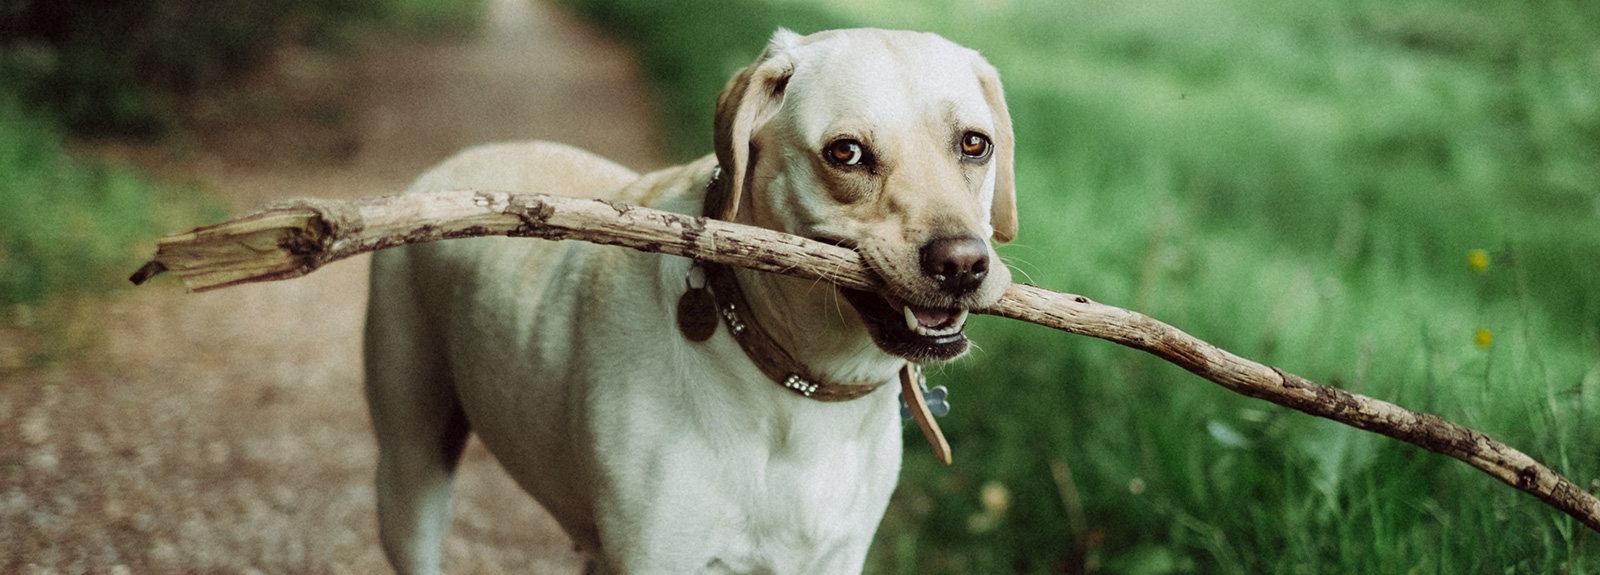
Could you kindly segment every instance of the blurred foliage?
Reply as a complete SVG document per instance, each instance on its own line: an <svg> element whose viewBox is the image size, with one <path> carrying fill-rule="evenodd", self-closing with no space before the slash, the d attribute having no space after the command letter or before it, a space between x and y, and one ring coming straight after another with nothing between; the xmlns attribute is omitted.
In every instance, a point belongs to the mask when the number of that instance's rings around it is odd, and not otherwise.
<svg viewBox="0 0 1600 575"><path fill-rule="evenodd" d="M735 72L750 63L761 50L778 24L803 32L842 26L847 20L809 3L766 2L739 0L705 0L700 2L631 0L561 0L634 46L654 90L653 98L666 135L663 152L681 161L708 154L712 146L710 129L716 95Z"/></svg>
<svg viewBox="0 0 1600 575"><path fill-rule="evenodd" d="M758 54L773 29L870 26L931 30L983 52L1001 71L1017 128L1021 238L1001 251L1021 280L1143 311L1235 352L1329 384L1437 414L1502 439L1593 490L1600 471L1600 189L1600 4L1573 0L1448 2L1352 0L1286 4L1261 0L1153 1L1117 5L1085 0L752 1L568 0L634 42L656 84L671 150L686 158L709 152L711 102L728 77ZM1103 342L1043 334L1038 327L981 317L969 329L981 349L931 375L952 388L953 413L943 421L957 464L944 469L925 454L920 434L910 426L902 481L869 561L870 573L1597 573L1600 548L1582 525L1459 462L1392 440L1235 395L1153 358Z"/></svg>
<svg viewBox="0 0 1600 575"><path fill-rule="evenodd" d="M15 327L52 330L36 307L118 286L153 251L152 239L187 222L220 219L219 205L194 186L157 182L130 166L67 154L64 140L69 137L150 137L182 125L184 101L226 89L269 61L284 47L309 47L321 51L342 52L357 47L370 32L395 31L412 37L464 33L479 22L483 0L439 3L428 0L290 0L282 3L235 0L4 0L0 2L0 329Z"/></svg>
<svg viewBox="0 0 1600 575"><path fill-rule="evenodd" d="M96 136L151 136L171 127L177 100L204 90L213 90L256 69L281 46L292 45L338 50L353 47L362 30L379 27L415 34L443 34L468 30L478 22L482 0L436 2L429 0L291 0L272 2L245 0L6 0L0 7L0 72L20 88L26 104L60 120L72 134Z"/></svg>
<svg viewBox="0 0 1600 575"><path fill-rule="evenodd" d="M0 88L0 207L0 289L0 311L9 311L12 306L36 304L43 300L101 291L121 283L155 247L149 240L183 222L215 219L223 215L217 204L197 199L194 190L155 183L132 168L65 155L58 127L47 119L25 112L14 94Z"/></svg>

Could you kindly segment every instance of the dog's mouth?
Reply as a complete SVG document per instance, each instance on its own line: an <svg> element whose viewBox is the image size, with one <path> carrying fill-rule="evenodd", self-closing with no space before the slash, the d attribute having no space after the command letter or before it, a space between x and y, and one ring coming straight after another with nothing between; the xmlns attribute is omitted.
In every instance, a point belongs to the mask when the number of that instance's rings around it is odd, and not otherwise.
<svg viewBox="0 0 1600 575"><path fill-rule="evenodd" d="M839 286L838 290L858 313L874 342L884 352L916 362L926 363L947 361L958 357L967 351L969 342L964 333L965 322L969 314L967 308L923 306L914 305L901 298ZM852 242L833 237L811 236L815 240L855 250L857 246Z"/></svg>
<svg viewBox="0 0 1600 575"><path fill-rule="evenodd" d="M876 345L887 353L922 363L950 360L964 353L969 343L964 333L968 310L961 308L942 308L917 306L895 297L841 287L840 291L864 321Z"/></svg>

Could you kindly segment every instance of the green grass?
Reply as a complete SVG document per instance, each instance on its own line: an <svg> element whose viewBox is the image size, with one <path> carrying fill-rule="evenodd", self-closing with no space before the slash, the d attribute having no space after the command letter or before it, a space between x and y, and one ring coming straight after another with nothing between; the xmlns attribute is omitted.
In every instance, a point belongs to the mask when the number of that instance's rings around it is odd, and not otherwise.
<svg viewBox="0 0 1600 575"><path fill-rule="evenodd" d="M1001 71L1017 127L1021 238L1001 253L1030 282L1145 312L1232 351L1326 383L1437 414L1499 437L1587 487L1600 475L1600 84L1600 4L1567 1L1273 3L1260 0L1116 3L997 0L978 2L714 2L706 14L685 10L686 2L570 0L635 43L656 83L669 139L685 158L709 151L710 100L734 70L752 60L778 24L802 31L855 25L932 30L983 52ZM868 565L870 573L1600 573L1600 541L1571 519L1453 459L1227 392L1148 355L987 317L971 330L982 349L933 375L953 389L954 413L944 421L958 464L944 469L924 453L916 429L908 429L905 473ZM1003 510L980 502L985 486L1011 494ZM1467 264L1475 248L1492 256L1481 274ZM1490 346L1475 343L1479 329L1493 334Z"/></svg>
<svg viewBox="0 0 1600 575"><path fill-rule="evenodd" d="M65 153L60 125L52 119L25 109L8 87L0 86L0 211L0 331L25 330L39 337L22 337L23 344L0 357L0 378L9 370L53 363L87 344L85 329L98 325L94 311L98 297L127 285L126 278L154 253L154 238L194 222L220 219L225 213L220 203L194 187L156 181L130 166Z"/></svg>
<svg viewBox="0 0 1600 575"><path fill-rule="evenodd" d="M0 214L0 306L34 305L48 298L101 292L120 283L149 255L150 239L171 229L189 210L205 210L204 204L182 188L158 184L129 167L65 155L59 128L52 120L25 111L11 94L0 93L0 201Z"/></svg>

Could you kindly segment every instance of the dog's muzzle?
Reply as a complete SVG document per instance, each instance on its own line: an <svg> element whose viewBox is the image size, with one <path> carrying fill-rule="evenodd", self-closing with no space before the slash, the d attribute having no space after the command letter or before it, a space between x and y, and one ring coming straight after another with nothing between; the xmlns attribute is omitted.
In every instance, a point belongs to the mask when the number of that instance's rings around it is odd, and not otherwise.
<svg viewBox="0 0 1600 575"><path fill-rule="evenodd" d="M861 316L876 344L887 353L924 363L953 359L966 351L969 343L963 331L969 311L964 307L923 306L892 296L841 288L841 292ZM988 245L981 239L970 235L932 239L919 249L920 268L924 277L932 282L939 293L932 299L958 303L979 289L988 275L989 259Z"/></svg>

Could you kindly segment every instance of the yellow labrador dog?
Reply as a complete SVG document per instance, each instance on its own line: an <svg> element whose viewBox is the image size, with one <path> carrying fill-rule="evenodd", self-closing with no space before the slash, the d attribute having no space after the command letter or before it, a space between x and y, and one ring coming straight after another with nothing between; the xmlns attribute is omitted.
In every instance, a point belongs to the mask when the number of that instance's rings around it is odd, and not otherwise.
<svg viewBox="0 0 1600 575"><path fill-rule="evenodd" d="M547 509L591 558L591 572L626 574L747 573L778 574L858 574L899 473L902 445L895 379L907 362L941 362L964 354L966 310L993 304L1011 279L989 242L1010 240L1016 233L1012 128L995 69L976 53L932 34L861 29L802 35L779 29L759 60L732 79L717 101L713 156L641 177L600 157L552 143L498 144L471 149L422 175L411 191L470 188L579 195L731 220L852 247L887 281L888 293L878 294L611 247L501 237L448 241L380 252L373 258L365 356L369 402L380 449L377 490L381 538L387 555L400 574L436 573L450 514L452 474L469 433L475 432L515 479Z"/></svg>

